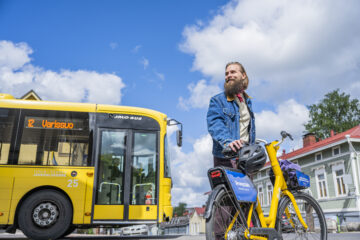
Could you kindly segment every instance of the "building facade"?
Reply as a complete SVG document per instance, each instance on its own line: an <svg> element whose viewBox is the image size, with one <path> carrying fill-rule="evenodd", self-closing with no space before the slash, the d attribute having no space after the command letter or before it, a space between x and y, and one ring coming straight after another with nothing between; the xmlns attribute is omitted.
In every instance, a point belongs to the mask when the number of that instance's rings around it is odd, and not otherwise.
<svg viewBox="0 0 360 240"><path fill-rule="evenodd" d="M190 215L189 222L189 233L190 235L194 235L205 234L205 220L203 216L205 211L205 207L199 208L201 207L195 207Z"/></svg>
<svg viewBox="0 0 360 240"><path fill-rule="evenodd" d="M170 222L165 222L161 223L160 227L162 230L163 234L168 235L196 235L205 234L205 220L203 216L205 211L205 206L202 207L188 208L187 209L183 216L178 217L174 216Z"/></svg>
<svg viewBox="0 0 360 240"><path fill-rule="evenodd" d="M286 159L301 166L301 171L310 176L311 187L307 190L320 204L325 214L326 218L339 221L343 230L360 230L360 164L360 125L341 133L335 134L332 132L330 137L324 140L316 141L314 134L308 134L303 137L303 148L281 155L279 159ZM259 199L266 215L268 213L273 191L273 187L269 177L270 163L267 163L263 169L253 176L255 186L257 187Z"/></svg>

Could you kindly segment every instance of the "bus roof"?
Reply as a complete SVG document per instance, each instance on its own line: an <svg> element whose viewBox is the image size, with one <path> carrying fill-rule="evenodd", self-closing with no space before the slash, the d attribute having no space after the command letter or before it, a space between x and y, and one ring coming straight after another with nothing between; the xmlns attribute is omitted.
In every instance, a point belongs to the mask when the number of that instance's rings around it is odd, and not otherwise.
<svg viewBox="0 0 360 240"><path fill-rule="evenodd" d="M150 117L155 118L159 121L166 120L166 115L160 112L154 110L143 108L126 106L108 105L103 104L81 103L64 102L48 101L44 101L15 99L12 95L8 94L0 94L0 107L7 108L35 109L40 110L52 110L63 111L86 112L92 112L121 114L140 115L144 115Z"/></svg>

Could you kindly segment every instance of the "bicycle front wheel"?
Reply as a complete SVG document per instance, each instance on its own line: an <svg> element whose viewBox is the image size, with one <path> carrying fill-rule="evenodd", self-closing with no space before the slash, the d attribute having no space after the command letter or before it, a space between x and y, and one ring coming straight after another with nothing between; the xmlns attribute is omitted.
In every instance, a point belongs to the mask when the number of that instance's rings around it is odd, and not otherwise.
<svg viewBox="0 0 360 240"><path fill-rule="evenodd" d="M234 198L232 194L226 190L222 189L219 193L215 199L210 218L206 222L206 240L224 240L222 239L233 240L238 239L239 233L245 232L246 226L246 222L242 221L240 215L247 216L248 204L243 204L240 209L238 208ZM254 226L259 226L259 221L257 215L253 211L252 222Z"/></svg>
<svg viewBox="0 0 360 240"><path fill-rule="evenodd" d="M297 193L293 193L296 203L300 211L302 218L306 224L307 228L302 224L299 218L296 213L294 205L288 196L283 203L279 208L277 224L277 230L282 234L283 240L298 239L312 239L327 240L327 229L325 217L322 210L320 206L315 199L306 193L299 192Z"/></svg>

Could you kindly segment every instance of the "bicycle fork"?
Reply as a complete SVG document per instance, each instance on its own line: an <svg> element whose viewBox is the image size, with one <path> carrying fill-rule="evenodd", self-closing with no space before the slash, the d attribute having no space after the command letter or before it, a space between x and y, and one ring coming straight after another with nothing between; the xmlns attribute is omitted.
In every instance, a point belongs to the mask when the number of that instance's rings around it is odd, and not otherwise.
<svg viewBox="0 0 360 240"><path fill-rule="evenodd" d="M293 195L292 193L287 190L284 190L283 193L290 198L291 201L294 207L294 209L298 218L300 222L306 231L308 228L308 227L306 223L301 215L299 208ZM285 213L289 221L293 228L294 227L295 223L293 223L288 207L285 209Z"/></svg>

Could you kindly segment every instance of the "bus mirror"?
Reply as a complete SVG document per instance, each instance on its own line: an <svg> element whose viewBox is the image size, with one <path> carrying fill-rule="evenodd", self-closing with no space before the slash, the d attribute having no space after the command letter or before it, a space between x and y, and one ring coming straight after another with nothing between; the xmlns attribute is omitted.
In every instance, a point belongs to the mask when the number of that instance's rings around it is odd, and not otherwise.
<svg viewBox="0 0 360 240"><path fill-rule="evenodd" d="M182 123L181 123L178 121L174 119L168 119L167 121L167 125L170 126L179 125L180 127L180 129L176 131L176 134L177 146L181 147L182 145L182 132L183 126L182 128Z"/></svg>
<svg viewBox="0 0 360 240"><path fill-rule="evenodd" d="M177 146L178 145L180 148L182 145L182 131L181 130L177 130L176 133Z"/></svg>

